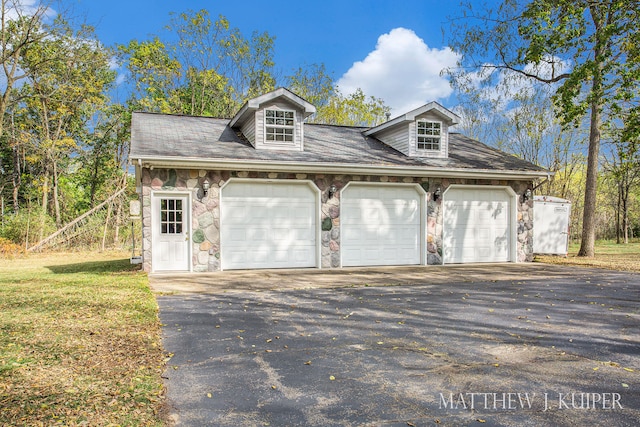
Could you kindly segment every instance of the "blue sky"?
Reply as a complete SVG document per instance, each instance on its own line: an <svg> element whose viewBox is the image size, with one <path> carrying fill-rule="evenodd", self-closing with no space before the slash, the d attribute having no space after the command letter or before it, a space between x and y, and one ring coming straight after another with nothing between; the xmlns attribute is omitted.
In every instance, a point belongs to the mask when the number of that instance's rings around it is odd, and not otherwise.
<svg viewBox="0 0 640 427"><path fill-rule="evenodd" d="M323 62L344 93L349 93L359 87L367 94L382 98L397 114L434 100L450 107L454 100L447 81L440 76L441 68L455 64L456 55L446 47L443 29L447 27L447 17L458 15L458 0L340 0L277 2L246 0L237 1L203 0L72 0L76 12L86 17L87 22L95 26L99 37L105 45L123 44L133 39L144 40L155 34L162 35L164 26L169 22L171 12L207 9L212 17L223 15L248 38L253 31L266 32L275 37L275 60L277 72L282 76L301 66Z"/></svg>

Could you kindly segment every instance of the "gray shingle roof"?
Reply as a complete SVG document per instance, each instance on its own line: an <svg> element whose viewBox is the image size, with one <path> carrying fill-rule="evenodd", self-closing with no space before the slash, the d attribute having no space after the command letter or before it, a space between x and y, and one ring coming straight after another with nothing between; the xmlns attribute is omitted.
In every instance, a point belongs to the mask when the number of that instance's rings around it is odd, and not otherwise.
<svg viewBox="0 0 640 427"><path fill-rule="evenodd" d="M304 124L304 151L256 150L235 130L227 126L230 120L212 118L136 112L133 116L130 158L150 161L155 158L198 161L211 161L218 160L244 162L291 162L299 165L330 164L408 168L423 167L427 168L493 171L506 171L543 176L547 171L537 166L457 133L451 133L449 140L449 159L408 157L374 138L362 135L367 128L312 124Z"/></svg>

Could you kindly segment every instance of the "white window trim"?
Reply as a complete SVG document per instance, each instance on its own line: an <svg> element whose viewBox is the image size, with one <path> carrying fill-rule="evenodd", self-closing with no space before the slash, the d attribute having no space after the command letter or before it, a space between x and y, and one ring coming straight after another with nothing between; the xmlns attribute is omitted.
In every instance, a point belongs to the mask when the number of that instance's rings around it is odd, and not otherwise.
<svg viewBox="0 0 640 427"><path fill-rule="evenodd" d="M287 110L272 108L266 108L264 111L264 143L268 145L295 145L296 131L295 129L296 125L296 110ZM285 113L289 112L292 113L292 118L293 124L291 125L267 124L267 111L273 111L277 113ZM270 128L277 130L281 130L290 129L292 133L291 134L291 141L281 140L269 140L267 136Z"/></svg>
<svg viewBox="0 0 640 427"><path fill-rule="evenodd" d="M416 122L416 131L415 148L417 152L426 153L433 153L442 152L444 140L443 135L443 128L444 130L443 122L435 120L423 119L417 119ZM419 135L419 123L436 123L440 125L440 134L436 136L434 135ZM438 139L438 149L419 148L419 137L426 137L431 138Z"/></svg>

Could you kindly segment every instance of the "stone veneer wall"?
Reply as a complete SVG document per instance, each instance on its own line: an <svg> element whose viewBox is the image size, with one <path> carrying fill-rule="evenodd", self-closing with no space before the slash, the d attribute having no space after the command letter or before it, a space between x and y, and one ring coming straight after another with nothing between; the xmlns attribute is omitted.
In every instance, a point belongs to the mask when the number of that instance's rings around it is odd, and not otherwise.
<svg viewBox="0 0 640 427"><path fill-rule="evenodd" d="M476 180L381 176L276 173L272 172L219 171L172 169L153 169L143 168L142 173L143 239L143 270L151 271L151 190L191 192L193 196L191 218L192 265L194 271L220 271L220 214L219 203L220 189L229 178L237 177L241 178L311 180L321 191L321 268L337 268L340 264L340 191L348 182L377 182L418 183L427 193L427 264L432 265L442 264L442 217L441 200L433 202L432 193L440 186L442 194L451 184L510 186L519 196L523 194L530 183L525 181ZM517 205L517 257L519 262L533 261L533 204L531 200L523 203L520 196ZM210 183L210 190L205 198L202 192L201 186L206 178ZM333 184L339 190L332 198L328 198L328 188Z"/></svg>

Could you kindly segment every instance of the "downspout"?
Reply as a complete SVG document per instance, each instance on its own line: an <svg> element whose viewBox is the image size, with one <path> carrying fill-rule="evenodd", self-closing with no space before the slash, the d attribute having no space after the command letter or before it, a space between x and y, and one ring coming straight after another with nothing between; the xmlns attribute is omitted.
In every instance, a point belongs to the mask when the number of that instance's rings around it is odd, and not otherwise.
<svg viewBox="0 0 640 427"><path fill-rule="evenodd" d="M551 175L552 174L548 173L546 178L541 182L537 185L532 188L532 192L533 192L544 184L550 181L551 179Z"/></svg>

